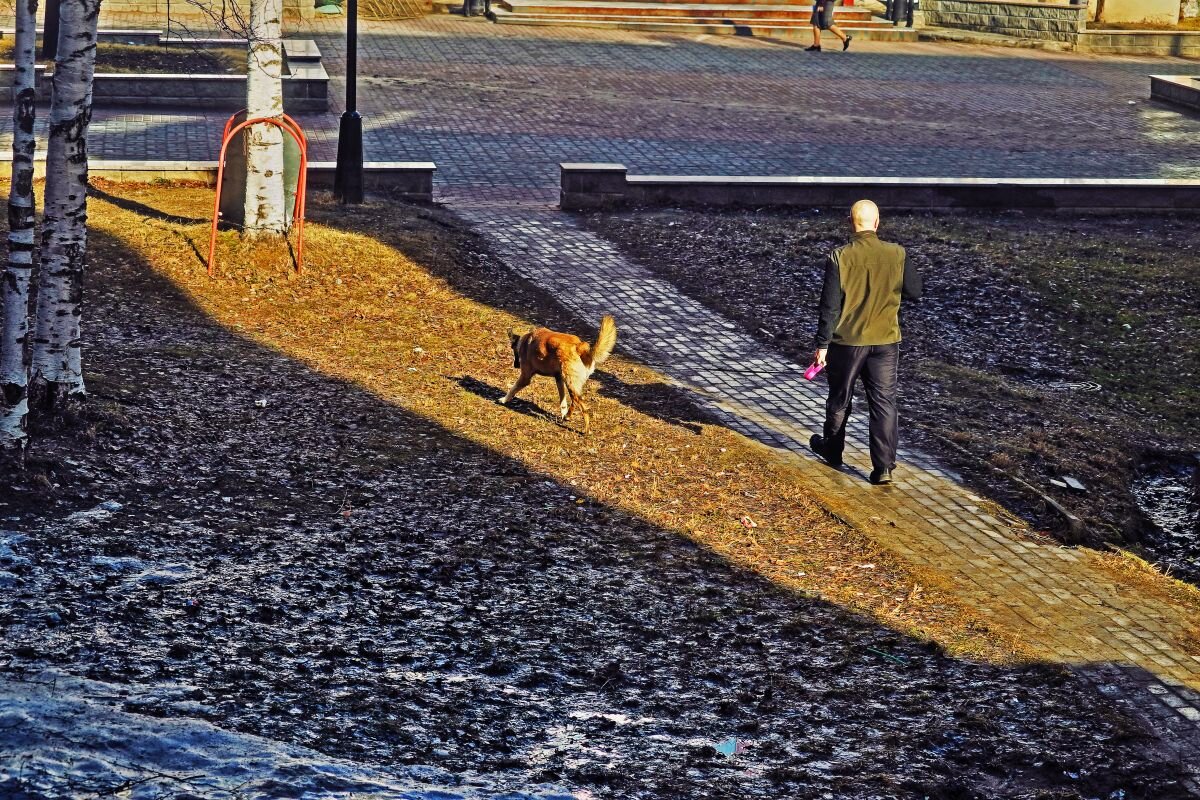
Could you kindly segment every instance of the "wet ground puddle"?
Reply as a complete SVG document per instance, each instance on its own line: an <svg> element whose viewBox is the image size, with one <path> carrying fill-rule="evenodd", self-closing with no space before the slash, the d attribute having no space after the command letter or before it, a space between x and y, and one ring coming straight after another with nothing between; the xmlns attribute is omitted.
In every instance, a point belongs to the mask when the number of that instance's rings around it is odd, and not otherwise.
<svg viewBox="0 0 1200 800"><path fill-rule="evenodd" d="M1200 476L1197 471L1200 464L1200 455L1190 457L1160 458L1144 463L1131 487L1138 504L1155 527L1147 539L1153 550L1161 559L1161 564L1179 577L1200 585Z"/></svg>

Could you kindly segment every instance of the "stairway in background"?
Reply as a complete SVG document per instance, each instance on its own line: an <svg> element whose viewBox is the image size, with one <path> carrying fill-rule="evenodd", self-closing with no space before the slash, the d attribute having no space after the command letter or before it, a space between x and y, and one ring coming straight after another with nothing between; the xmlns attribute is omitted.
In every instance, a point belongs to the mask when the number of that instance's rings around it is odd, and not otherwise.
<svg viewBox="0 0 1200 800"><path fill-rule="evenodd" d="M810 36L811 4L790 4L758 0L493 0L492 9L497 24L555 25L684 34L717 34L765 37L806 38ZM836 25L856 37L878 40L917 40L913 29L893 27L891 23L873 15L868 8L839 6L835 12ZM461 0L434 0L434 9L449 13L461 9Z"/></svg>

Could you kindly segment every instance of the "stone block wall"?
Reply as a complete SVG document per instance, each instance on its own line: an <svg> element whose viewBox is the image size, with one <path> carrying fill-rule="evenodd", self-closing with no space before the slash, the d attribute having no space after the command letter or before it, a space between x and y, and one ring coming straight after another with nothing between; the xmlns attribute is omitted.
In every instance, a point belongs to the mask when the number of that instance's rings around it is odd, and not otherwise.
<svg viewBox="0 0 1200 800"><path fill-rule="evenodd" d="M134 73L126 74L97 73L93 86L93 96L96 106L188 107L236 110L245 106L246 92L246 75L191 75ZM290 113L305 112L324 112L328 110L328 74L319 60L309 60L307 55L286 59L282 83L284 110ZM12 104L11 65L0 65L0 103ZM46 67L38 65L37 102L48 102L52 82L46 78ZM291 51L303 53L317 48L310 40L285 40L285 53Z"/></svg>
<svg viewBox="0 0 1200 800"><path fill-rule="evenodd" d="M1087 22L1087 5L1071 5L1064 3L1053 3L988 0L923 0L926 23L931 25L996 33L1024 39L1038 39L1073 43Z"/></svg>
<svg viewBox="0 0 1200 800"><path fill-rule="evenodd" d="M1200 32L1190 31L1140 31L1118 30L1094 30L1081 33L1076 43L1076 51L1105 55L1142 55L1173 56L1189 58L1200 58Z"/></svg>

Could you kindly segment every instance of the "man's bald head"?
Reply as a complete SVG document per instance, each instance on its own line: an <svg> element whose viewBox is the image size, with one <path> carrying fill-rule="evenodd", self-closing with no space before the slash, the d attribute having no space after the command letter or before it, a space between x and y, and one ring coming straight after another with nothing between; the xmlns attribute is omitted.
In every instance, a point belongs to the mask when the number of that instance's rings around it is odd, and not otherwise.
<svg viewBox="0 0 1200 800"><path fill-rule="evenodd" d="M865 199L857 202L851 207L851 218L855 231L876 231L879 225L880 213L878 207L874 202Z"/></svg>

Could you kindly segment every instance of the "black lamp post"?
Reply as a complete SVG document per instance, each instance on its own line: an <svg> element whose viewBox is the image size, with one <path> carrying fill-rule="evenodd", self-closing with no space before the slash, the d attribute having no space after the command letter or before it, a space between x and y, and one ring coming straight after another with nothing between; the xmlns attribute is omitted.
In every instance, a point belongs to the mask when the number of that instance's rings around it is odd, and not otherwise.
<svg viewBox="0 0 1200 800"><path fill-rule="evenodd" d="M346 85L346 109L340 118L337 157L334 182L334 195L340 202L358 204L364 201L362 119L356 109L357 27L357 0L347 0L347 52Z"/></svg>

